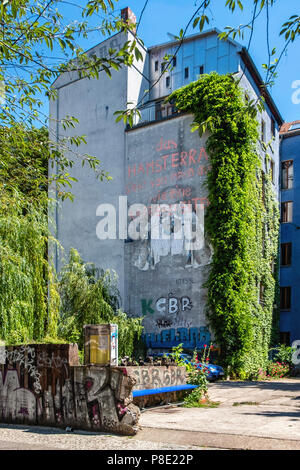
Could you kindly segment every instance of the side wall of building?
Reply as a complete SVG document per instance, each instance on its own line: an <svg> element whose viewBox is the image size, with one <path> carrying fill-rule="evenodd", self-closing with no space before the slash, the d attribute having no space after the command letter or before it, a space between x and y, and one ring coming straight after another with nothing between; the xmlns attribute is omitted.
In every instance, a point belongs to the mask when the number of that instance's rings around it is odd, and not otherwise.
<svg viewBox="0 0 300 470"><path fill-rule="evenodd" d="M300 292L298 287L300 284L300 244L299 242L300 232L298 228L300 225L300 135L294 135L296 136L283 138L281 145L281 161L293 160L293 174L292 187L289 189L281 189L281 203L293 201L293 210L291 222L281 224L281 244L291 243L291 261L289 265L281 266L280 273L280 285L282 288L291 287L290 309L281 309L280 320L280 331L283 336L289 336L291 342L300 339L300 317L299 313L300 297Z"/></svg>
<svg viewBox="0 0 300 470"><path fill-rule="evenodd" d="M144 62L140 62L130 69L123 67L120 71L111 70L112 78L108 77L104 72L100 72L99 79L77 78L75 74L64 74L53 84L59 94L57 100L51 104L50 113L53 117L51 133L65 137L76 134L85 136L87 143L77 148L73 146L71 151L67 152L67 156L75 160L75 164L70 171L71 175L79 180L71 188L74 198L74 203L68 200L58 203L54 216L54 234L64 248L64 257L56 256L56 267L59 272L66 259L70 248L76 248L85 262L93 262L98 268L115 270L119 278L119 287L122 300L124 296L124 241L118 238L102 240L97 235L97 225L104 214L98 206L105 204L111 204L116 212L116 220L118 221L119 196L125 193L125 144L124 125L123 121L116 123L114 114L116 110L126 109L128 100L134 104L138 101L141 86L146 87L141 73L144 67ZM100 56L106 55L109 47L120 49L131 33L125 36L120 32L112 38L91 49L88 53ZM107 172L113 180L100 182L94 171L89 168L87 163L82 167L82 154L89 154L98 158L101 162L101 169ZM76 116L79 122L75 129L64 130L58 121L68 116ZM147 53L143 50L144 58Z"/></svg>
<svg viewBox="0 0 300 470"><path fill-rule="evenodd" d="M203 244L195 249L190 249L185 238L175 239L174 232L160 222L161 236L170 237L165 239L148 239L127 242L125 246L125 260L127 285L126 294L127 311L133 315L144 316L147 345L154 348L164 347L169 348L182 342L185 347L193 349L209 342L210 338L205 315L206 290L203 286L207 278L212 252L211 247L204 240L204 225L200 215L199 221L203 237ZM190 128L193 119L189 114L127 131L126 143L126 185L129 205L139 203L147 206L150 220L150 209L152 204L190 204L196 220L196 204L202 206L202 213L208 205L207 190L204 184L209 167L208 156L205 149L206 135L200 139L198 133L191 133Z"/></svg>
<svg viewBox="0 0 300 470"><path fill-rule="evenodd" d="M185 241L175 239L171 227L168 234L172 239L156 240L147 239L135 241L118 239L118 222L117 227L117 240L98 240L96 233L96 226L104 214L96 211L100 204L107 203L118 209L119 196L126 195L129 207L133 204L145 204L149 210L152 204L192 204L194 221L196 204L202 204L205 208L209 203L205 182L210 163L205 148L206 136L200 138L197 132L191 134L190 127L193 119L191 115L178 115L156 121L155 113L146 126L142 123L125 133L123 123L116 124L113 112L125 108L127 101L131 101L133 105L141 100L145 89L149 87L148 73L152 86L160 75L165 54L173 55L177 46L173 44L151 48L148 55L144 50L144 61L132 68L113 73L111 80L103 73L98 81L85 79L72 81L72 77L63 76L57 82L59 98L52 108L54 116L61 119L66 114L76 115L80 122L77 132L86 135L88 143L82 150L99 157L103 167L113 178L111 182L99 184L93 172L76 164L74 171L79 180L74 186L75 202L64 202L56 213L57 223L57 237L67 251L72 246L78 249L85 261L93 261L97 267L115 269L120 279L120 290L125 310L133 316L143 316L148 348L169 348L182 342L186 348L193 349L209 342L211 338L205 314L207 290L203 287L208 276L212 250L207 241L197 250L185 249ZM177 57L176 65L170 73L170 87L166 87L166 73L151 91L150 99L160 99L172 91L198 78L201 65L204 72L236 73L241 75L241 85L254 100L259 96L259 92L248 70L243 70L238 45L228 42L219 41L215 32L202 37L189 40L182 45ZM275 138L270 151L273 164L273 185L275 194L279 198L279 146L278 125L274 130ZM272 139L272 114L268 106L258 117L259 127L263 119L265 126L265 143ZM262 170L270 173L270 163L264 159L263 149L259 147L262 158ZM185 68L189 69L189 76L185 78ZM122 36L116 35L113 41L120 40ZM104 42L98 48L106 47Z"/></svg>

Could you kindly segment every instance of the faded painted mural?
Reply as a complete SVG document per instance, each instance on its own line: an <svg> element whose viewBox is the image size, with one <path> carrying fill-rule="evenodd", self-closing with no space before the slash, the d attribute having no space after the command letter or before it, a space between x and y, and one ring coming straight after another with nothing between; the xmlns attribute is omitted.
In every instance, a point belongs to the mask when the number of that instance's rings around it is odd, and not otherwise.
<svg viewBox="0 0 300 470"><path fill-rule="evenodd" d="M97 367L79 366L77 345L51 345L30 345L15 347L0 347L0 422L26 423L59 426L70 426L78 428L112 432L131 435L137 432L137 424L140 412L138 408L132 403L132 389L138 380L128 372L125 367Z"/></svg>
<svg viewBox="0 0 300 470"><path fill-rule="evenodd" d="M211 340L205 316L206 290L203 285L207 278L212 255L212 250L204 236L204 216L202 222L203 242L195 249L189 247L184 237L176 239L174 227L178 222L175 217L180 217L180 212L175 212L171 215L169 224L164 224L163 215L160 219L159 239L152 239L150 227L148 239L135 241L128 239L125 245L125 268L127 311L132 314L144 316L145 340L148 347L152 349L168 349L180 343L189 349L200 348ZM191 133L190 128L192 117L187 115L127 131L126 192L129 206L136 203L147 205L150 216L154 204L176 205L180 206L191 204L191 215L194 225L197 218L196 205L202 205L203 213L209 204L205 184L206 176L210 168L208 156L205 148L206 136L200 139L198 133Z"/></svg>

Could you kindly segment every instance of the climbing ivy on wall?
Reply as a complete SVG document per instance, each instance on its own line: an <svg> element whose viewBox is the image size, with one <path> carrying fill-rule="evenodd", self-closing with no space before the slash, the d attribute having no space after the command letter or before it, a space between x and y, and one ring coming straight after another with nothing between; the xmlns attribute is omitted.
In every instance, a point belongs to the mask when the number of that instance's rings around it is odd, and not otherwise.
<svg viewBox="0 0 300 470"><path fill-rule="evenodd" d="M210 158L211 168L207 178L209 206L205 216L206 233L213 247L213 258L207 283L208 293L207 316L222 354L223 361L232 375L236 374L242 378L255 376L259 369L266 366L272 334L273 320L273 311L276 293L279 220L278 207L269 174L265 174L262 170L261 158L265 157L265 147L261 152L255 108L248 101L243 90L232 76L211 73L171 94L168 99L180 110L194 114L193 131L197 129L201 135L208 130L207 149Z"/></svg>

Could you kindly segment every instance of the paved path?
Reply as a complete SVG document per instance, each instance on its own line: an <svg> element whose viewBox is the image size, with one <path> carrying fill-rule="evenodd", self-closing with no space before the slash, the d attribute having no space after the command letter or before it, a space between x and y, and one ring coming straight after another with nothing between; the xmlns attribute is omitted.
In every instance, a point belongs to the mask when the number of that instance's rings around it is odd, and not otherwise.
<svg viewBox="0 0 300 470"><path fill-rule="evenodd" d="M225 381L209 385L209 396L212 401L220 401L220 406L216 408L190 408L174 407L148 410L142 413L140 424L143 429L138 438L146 438L152 434L154 440L164 439L168 443L167 436L171 436L170 442L183 444L187 442L193 445L237 449L300 449L300 378L277 381L257 382L239 382ZM153 427L160 432L153 433Z"/></svg>
<svg viewBox="0 0 300 470"><path fill-rule="evenodd" d="M55 428L0 424L0 449L18 450L39 449L47 450L54 449L81 450L198 450L214 448L221 449L300 449L300 379L288 379L279 381L259 382L218 382L209 386L209 395L211 400L221 402L219 408L185 408L173 406L148 410L142 413L140 421L141 429L136 436L132 437L110 435L106 433L95 433L77 430L71 433Z"/></svg>
<svg viewBox="0 0 300 470"><path fill-rule="evenodd" d="M153 442L151 438L143 436L142 440L131 438L133 437L112 435L105 433L95 433L77 430L73 432L68 432L55 428L47 427L0 424L0 450L199 450L199 446L194 446L187 442L183 444L162 441L158 442Z"/></svg>

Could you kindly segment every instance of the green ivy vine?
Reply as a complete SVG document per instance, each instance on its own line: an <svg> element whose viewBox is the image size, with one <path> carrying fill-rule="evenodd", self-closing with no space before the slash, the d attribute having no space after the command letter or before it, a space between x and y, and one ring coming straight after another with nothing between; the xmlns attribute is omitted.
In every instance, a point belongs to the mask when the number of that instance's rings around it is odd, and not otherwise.
<svg viewBox="0 0 300 470"><path fill-rule="evenodd" d="M241 378L254 377L260 368L265 368L268 357L268 352L276 326L274 318L274 308L277 290L279 217L278 206L269 174L262 172L258 126L255 109L236 80L231 75L220 75L214 72L172 93L168 98L180 111L194 114L193 131L197 129L201 135L208 130L207 149L210 158L211 168L207 178L208 196L210 204L205 215L206 233L213 247L213 258L207 283L208 293L207 318L214 333L216 343L220 346L223 362L233 376L237 375Z"/></svg>

